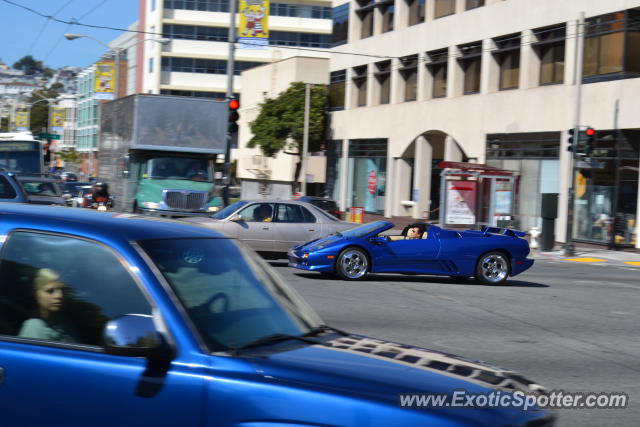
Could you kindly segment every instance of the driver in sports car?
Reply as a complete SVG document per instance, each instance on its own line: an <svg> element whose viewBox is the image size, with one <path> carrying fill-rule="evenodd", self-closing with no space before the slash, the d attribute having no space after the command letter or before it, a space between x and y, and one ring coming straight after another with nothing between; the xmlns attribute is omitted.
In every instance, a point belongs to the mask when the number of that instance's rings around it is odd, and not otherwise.
<svg viewBox="0 0 640 427"><path fill-rule="evenodd" d="M406 240L413 239L422 239L423 234L426 230L425 224L410 224L404 229L402 234L404 235Z"/></svg>

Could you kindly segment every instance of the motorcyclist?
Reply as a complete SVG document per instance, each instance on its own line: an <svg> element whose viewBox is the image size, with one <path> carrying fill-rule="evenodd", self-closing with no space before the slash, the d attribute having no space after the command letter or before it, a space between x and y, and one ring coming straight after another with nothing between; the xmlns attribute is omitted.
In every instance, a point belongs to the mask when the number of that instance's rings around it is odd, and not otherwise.
<svg viewBox="0 0 640 427"><path fill-rule="evenodd" d="M91 196L93 203L103 203L106 207L110 201L110 196L108 190L108 186L105 182L97 181L93 186Z"/></svg>

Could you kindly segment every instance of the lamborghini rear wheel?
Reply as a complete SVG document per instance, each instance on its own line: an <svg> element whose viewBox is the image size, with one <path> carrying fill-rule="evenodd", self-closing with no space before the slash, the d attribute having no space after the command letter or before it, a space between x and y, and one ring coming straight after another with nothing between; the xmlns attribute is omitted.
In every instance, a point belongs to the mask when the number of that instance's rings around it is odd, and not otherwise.
<svg viewBox="0 0 640 427"><path fill-rule="evenodd" d="M478 260L476 267L476 272L475 276L477 280L484 284L491 285L498 285L502 284L507 280L509 273L509 262L507 257L504 253L497 251L493 251L482 255Z"/></svg>
<svg viewBox="0 0 640 427"><path fill-rule="evenodd" d="M336 271L341 278L348 280L356 280L365 276L369 269L369 262L367 254L359 248L351 247L352 248L347 248L340 253L336 262Z"/></svg>

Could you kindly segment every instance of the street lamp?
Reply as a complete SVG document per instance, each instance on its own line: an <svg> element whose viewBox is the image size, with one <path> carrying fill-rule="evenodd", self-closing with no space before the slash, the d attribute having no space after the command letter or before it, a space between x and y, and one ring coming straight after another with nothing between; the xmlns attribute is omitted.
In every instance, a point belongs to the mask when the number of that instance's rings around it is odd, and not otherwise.
<svg viewBox="0 0 640 427"><path fill-rule="evenodd" d="M119 95L120 81L120 55L121 51L127 49L119 47L113 48L107 44L91 36L82 34L71 33L67 33L63 36L68 40L74 40L80 38L88 38L106 47L109 51L113 50L115 51L116 65L116 93L115 98L117 99ZM137 41L133 44L127 47L127 48L135 45L141 42L148 41L153 41L161 44L162 45L166 45L172 40L168 38L151 38Z"/></svg>

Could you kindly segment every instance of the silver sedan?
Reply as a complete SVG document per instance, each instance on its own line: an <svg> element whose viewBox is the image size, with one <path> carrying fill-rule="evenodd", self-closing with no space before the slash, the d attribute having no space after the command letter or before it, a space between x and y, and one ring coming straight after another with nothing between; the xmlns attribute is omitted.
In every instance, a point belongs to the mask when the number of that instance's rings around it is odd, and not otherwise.
<svg viewBox="0 0 640 427"><path fill-rule="evenodd" d="M357 226L357 224L339 220L326 212L308 203L284 200L256 200L254 201L239 201L218 212L211 217L191 217L181 219L185 221L192 222L214 229L244 242L250 247L258 252L273 253L285 253L293 246Z"/></svg>

